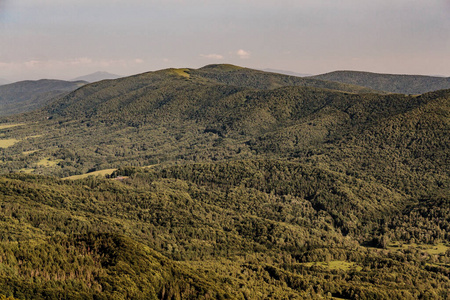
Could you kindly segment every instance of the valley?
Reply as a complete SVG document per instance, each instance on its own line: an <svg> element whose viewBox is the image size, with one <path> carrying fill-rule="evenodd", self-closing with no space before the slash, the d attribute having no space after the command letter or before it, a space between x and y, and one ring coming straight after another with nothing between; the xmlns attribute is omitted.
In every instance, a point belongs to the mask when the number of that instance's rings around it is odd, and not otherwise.
<svg viewBox="0 0 450 300"><path fill-rule="evenodd" d="M230 65L210 65L197 69L168 69L86 84L56 97L34 110L1 117L0 122L0 296L17 298L176 299L443 299L450 297L450 188L449 156L450 134L450 87L419 93L395 93L386 85L362 85L366 75L352 74L355 80L340 83L335 79L299 77L266 72ZM403 83L414 88L419 85L415 77Z"/></svg>

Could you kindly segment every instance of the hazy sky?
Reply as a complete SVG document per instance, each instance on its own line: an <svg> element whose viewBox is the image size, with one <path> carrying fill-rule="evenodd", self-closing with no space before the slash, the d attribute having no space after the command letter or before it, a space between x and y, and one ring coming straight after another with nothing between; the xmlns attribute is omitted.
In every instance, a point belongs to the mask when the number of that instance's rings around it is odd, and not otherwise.
<svg viewBox="0 0 450 300"><path fill-rule="evenodd" d="M13 80L48 78L69 79L97 71L105 71L122 75L127 75L170 67L187 67L196 68L213 63L230 63L253 68L269 68L316 74L343 69L390 73L439 75L450 76L450 0L222 0L5 0L0 0L0 78Z"/></svg>

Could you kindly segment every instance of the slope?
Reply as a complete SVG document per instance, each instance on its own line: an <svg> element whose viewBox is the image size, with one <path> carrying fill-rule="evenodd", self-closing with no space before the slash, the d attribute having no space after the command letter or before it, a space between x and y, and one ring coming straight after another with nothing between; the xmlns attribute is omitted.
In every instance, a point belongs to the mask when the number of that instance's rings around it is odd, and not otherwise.
<svg viewBox="0 0 450 300"><path fill-rule="evenodd" d="M72 82L57 80L52 80L42 79L44 80L32 81L23 81L0 86L0 116L3 116L27 112L40 108L51 102L55 98L60 97L84 85L87 82L80 81Z"/></svg>
<svg viewBox="0 0 450 300"><path fill-rule="evenodd" d="M92 115L95 110L95 115L105 114L109 111L127 110L125 106L133 106L131 113L138 112L138 105L145 109L145 113L155 105L159 106L173 99L179 100L193 97L198 101L212 97L218 98L243 90L257 89L262 90L269 90L281 87L295 86L304 87L317 87L353 93L354 92L363 93L374 92L373 90L356 86L318 80L306 79L290 76L259 71L231 65L209 65L197 70L189 69L170 69L146 73L120 79L110 82L98 82L85 87L53 104L49 112L64 115L77 115L81 114Z"/></svg>
<svg viewBox="0 0 450 300"><path fill-rule="evenodd" d="M0 212L1 259L0 280L2 290L20 298L37 293L44 295L121 296L126 299L155 295L161 299L175 297L182 299L209 298L270 299L318 299L327 295L348 299L412 299L425 297L446 298L450 287L448 245L441 243L448 239L449 201L444 198L432 198L419 204L412 203L396 191L318 167L274 160L245 160L239 161L166 167L150 169L124 168L114 174L130 176L122 181L91 178L75 181L64 181L40 176L12 175L0 177L2 208ZM410 248L394 248L398 243L407 244ZM435 252L430 242L442 249ZM419 219L421 226L414 224Z"/></svg>
<svg viewBox="0 0 450 300"><path fill-rule="evenodd" d="M429 114L423 114L417 122L432 125L422 128L410 126L405 132L420 135L424 144L436 145L432 154L424 149L421 155L429 164L430 181L444 171L444 165L434 163L443 161L448 141L446 135L437 134L436 130L445 132L449 128L445 120L448 109L449 90L418 96L359 94L309 87L288 86L275 89L259 89L227 85L197 76L188 70L172 69L88 85L55 102L44 111L13 119L18 122L28 122L28 126L2 129L3 138L17 143L2 150L4 164L0 165L2 172L21 169L46 174L57 174L63 177L97 170L116 168L124 164L142 166L163 163L205 161L266 156L305 160L322 159L336 170L348 171L357 157L355 153L372 153L376 150L384 155L371 155L377 159L369 163L384 166L387 157L393 156L400 169L417 168L419 163L416 151L417 143L410 143L402 147L397 137L389 139L381 135L383 124L393 123L392 128L401 127L404 119L397 116L422 109L428 105L434 109ZM29 123L44 115L50 119L34 124ZM46 167L42 166L41 160L56 162ZM367 136L374 136L373 141L368 140ZM441 117L434 120L434 113ZM410 144L410 151L403 151ZM371 157L366 155L368 165ZM384 146L373 147L378 143Z"/></svg>
<svg viewBox="0 0 450 300"><path fill-rule="evenodd" d="M302 78L294 76L290 76L282 74L266 72L232 65L227 65L223 64L217 65L208 65L197 70L189 71L199 76L229 85L249 87L260 89L270 89L287 86L317 87L350 92L361 93L380 93L382 92L360 86L327 81L308 78Z"/></svg>
<svg viewBox="0 0 450 300"><path fill-rule="evenodd" d="M450 88L450 77L438 77L414 75L404 75L382 74L366 72L350 71L337 71L329 73L308 77L312 79L328 80L331 81L362 86L381 91L406 94L420 94L428 92Z"/></svg>

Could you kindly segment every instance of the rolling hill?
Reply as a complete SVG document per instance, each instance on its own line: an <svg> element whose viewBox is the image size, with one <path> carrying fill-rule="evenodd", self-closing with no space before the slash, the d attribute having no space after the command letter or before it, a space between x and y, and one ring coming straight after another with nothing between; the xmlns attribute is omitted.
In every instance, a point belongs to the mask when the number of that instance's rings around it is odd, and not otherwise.
<svg viewBox="0 0 450 300"><path fill-rule="evenodd" d="M0 261L0 295L29 298L35 295L62 297L107 297L171 299L443 299L450 297L450 209L448 153L450 142L450 90L440 90L417 95L387 94L355 85L269 73L228 65L211 65L198 69L170 69L88 84L59 98L40 110L3 118L0 127ZM107 176L70 179L72 175L89 173L98 174L107 169Z"/></svg>
<svg viewBox="0 0 450 300"><path fill-rule="evenodd" d="M406 94L420 94L433 91L450 88L450 77L421 76L419 75L404 75L382 74L366 72L352 71L337 71L307 78L311 78L357 85L381 91Z"/></svg>
<svg viewBox="0 0 450 300"><path fill-rule="evenodd" d="M3 116L27 112L43 107L54 99L62 96L86 84L86 82L80 81L71 82L58 80L51 80L44 79L36 81L22 81L6 85L0 86L0 116Z"/></svg>
<svg viewBox="0 0 450 300"><path fill-rule="evenodd" d="M318 80L310 78L305 78L261 71L241 67L227 64L222 64L218 65L214 64L212 65L208 65L197 70L186 70L190 73L205 78L221 83L235 86L250 87L258 89L272 89L280 87L289 86L315 87L359 93L375 93L373 92L383 93L372 89L360 86L349 84L332 82L324 80Z"/></svg>

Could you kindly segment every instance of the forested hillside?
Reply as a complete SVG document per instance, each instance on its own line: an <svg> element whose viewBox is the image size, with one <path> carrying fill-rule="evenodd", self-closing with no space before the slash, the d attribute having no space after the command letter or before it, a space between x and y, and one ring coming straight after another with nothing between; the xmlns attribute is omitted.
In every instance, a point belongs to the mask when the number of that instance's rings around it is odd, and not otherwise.
<svg viewBox="0 0 450 300"><path fill-rule="evenodd" d="M198 69L170 69L89 84L57 99L43 109L2 119L0 126L0 284L0 297L28 298L131 299L450 299L450 175L449 165L450 127L450 89L416 95L386 94L358 86L281 75L227 65L211 65Z"/></svg>
<svg viewBox="0 0 450 300"><path fill-rule="evenodd" d="M121 169L112 176L128 175L120 180L90 178L76 181L62 181L50 178L12 175L2 178L1 242L3 271L2 290L17 297L31 298L35 295L61 297L99 297L110 298L120 294L125 298L150 297L168 299L175 295L184 299L207 298L247 298L300 299L332 296L350 299L438 299L450 296L448 230L449 199L438 197L418 202L385 187L319 168L291 162L259 160L202 164L150 169ZM158 255L151 248L168 258Z"/></svg>
<svg viewBox="0 0 450 300"><path fill-rule="evenodd" d="M10 84L0 86L0 116L3 116L27 112L40 108L48 104L54 99L62 96L86 84L86 81L73 81L73 82L58 80L45 80L31 81L22 81Z"/></svg>
<svg viewBox="0 0 450 300"><path fill-rule="evenodd" d="M376 90L394 93L411 94L419 94L444 89L450 89L450 77L423 76L417 75L404 75L382 74L366 72L352 71L337 71L333 72L309 77L307 78L311 78L356 85L362 86Z"/></svg>

